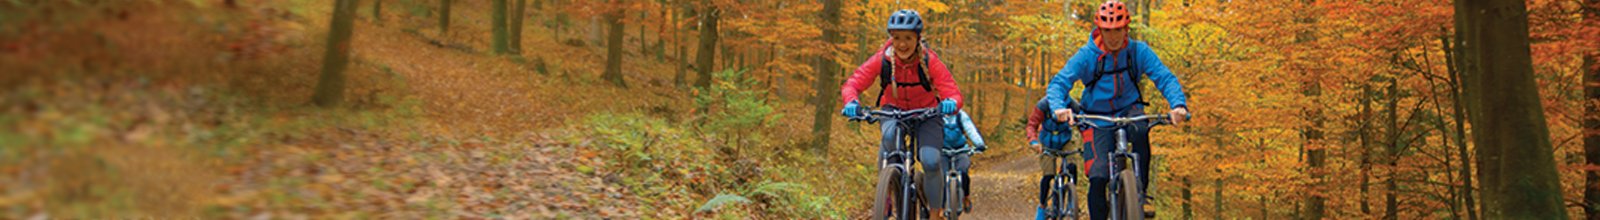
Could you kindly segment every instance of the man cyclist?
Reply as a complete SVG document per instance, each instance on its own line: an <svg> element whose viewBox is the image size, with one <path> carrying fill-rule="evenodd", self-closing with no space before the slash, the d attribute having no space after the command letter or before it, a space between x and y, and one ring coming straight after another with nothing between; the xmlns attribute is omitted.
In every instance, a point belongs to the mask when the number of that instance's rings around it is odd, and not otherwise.
<svg viewBox="0 0 1600 220"><path fill-rule="evenodd" d="M944 64L935 53L922 44L923 19L915 10L903 9L893 13L889 18L886 30L890 37L879 50L856 69L841 88L841 101L845 103L842 114L847 117L859 117L861 113L858 95L870 87L874 80L882 80L880 86L884 87L878 98L882 108L905 110L937 107L942 114L953 114L960 108L962 97L954 79ZM940 174L945 172L946 159L940 150L944 147L944 129L940 120L923 120L916 123L911 131L897 132L899 121L882 121L882 129L886 140L892 140L889 134L900 134L914 138L919 145L917 153L925 174ZM922 175L921 188L927 201L943 201L943 175ZM930 219L943 219L943 207L930 206ZM895 151L898 147L891 141L883 141L879 152Z"/></svg>
<svg viewBox="0 0 1600 220"><path fill-rule="evenodd" d="M1055 120L1076 125L1073 115L1079 112L1116 117L1131 117L1144 114L1143 107L1149 104L1144 102L1138 83L1138 78L1147 77L1152 80L1169 104L1171 120L1173 124L1181 124L1189 114L1186 103L1186 97L1177 78L1161 61L1155 52L1144 42L1131 40L1128 36L1130 16L1122 2L1111 0L1100 5L1097 13L1093 18L1095 26L1088 43L1079 49L1063 68L1055 75L1047 87L1046 98ZM1115 149L1116 135L1114 131L1093 129L1085 129L1082 135L1086 147L1087 175L1090 181L1088 204L1091 219L1106 219L1108 210L1106 186L1109 181L1109 159L1106 155ZM1133 125L1125 130L1132 151L1142 156L1137 162L1139 167L1150 167L1149 130ZM1069 94L1074 82L1079 81L1086 85L1081 100L1082 109L1069 108L1070 99ZM1148 185L1150 169L1142 169L1139 175L1142 189Z"/></svg>

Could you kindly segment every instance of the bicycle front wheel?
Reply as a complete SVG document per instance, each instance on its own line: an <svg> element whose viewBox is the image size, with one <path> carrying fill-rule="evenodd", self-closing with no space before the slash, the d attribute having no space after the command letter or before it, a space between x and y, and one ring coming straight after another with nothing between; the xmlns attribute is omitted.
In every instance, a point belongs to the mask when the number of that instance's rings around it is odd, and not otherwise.
<svg viewBox="0 0 1600 220"><path fill-rule="evenodd" d="M1118 173L1118 178L1120 183L1118 191L1119 196L1117 201L1121 207L1118 211L1120 218L1132 220L1141 220L1145 217L1142 203L1141 194L1139 191L1139 179L1131 169L1126 169Z"/></svg>
<svg viewBox="0 0 1600 220"><path fill-rule="evenodd" d="M871 219L876 220L889 219L892 217L896 217L907 220L906 216L890 214L894 211L900 210L890 210L900 206L896 204L904 203L900 199L901 190L900 175L903 175L900 169L890 168L882 168L878 177L878 182L875 187L875 191L873 205L871 211Z"/></svg>
<svg viewBox="0 0 1600 220"><path fill-rule="evenodd" d="M1061 194L1065 199L1058 198L1055 202L1060 204L1061 209L1064 215L1055 219L1066 219L1077 220L1084 215L1079 207L1078 197L1076 196L1075 185L1070 181L1068 181L1068 177L1058 177L1060 184ZM1071 201L1069 202L1063 202L1065 201Z"/></svg>
<svg viewBox="0 0 1600 220"><path fill-rule="evenodd" d="M944 202L947 211L953 214L946 216L950 219L955 219L961 213L966 212L964 205L965 194L960 187L963 181L960 177L947 177L946 186L946 197Z"/></svg>

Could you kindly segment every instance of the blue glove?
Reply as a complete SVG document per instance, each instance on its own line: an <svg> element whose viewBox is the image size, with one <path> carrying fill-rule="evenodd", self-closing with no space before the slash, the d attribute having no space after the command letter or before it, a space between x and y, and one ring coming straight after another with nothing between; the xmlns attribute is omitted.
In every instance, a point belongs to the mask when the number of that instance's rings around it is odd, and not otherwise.
<svg viewBox="0 0 1600 220"><path fill-rule="evenodd" d="M1034 140L1029 142L1030 145L1038 145L1041 143L1038 140Z"/></svg>
<svg viewBox="0 0 1600 220"><path fill-rule="evenodd" d="M853 118L858 117L859 101L851 101L845 105L841 111L842 115L846 117Z"/></svg>
<svg viewBox="0 0 1600 220"><path fill-rule="evenodd" d="M939 109L942 114L951 114L955 113L956 109L956 101L952 99L946 99L942 101L941 101L940 105L940 109Z"/></svg>

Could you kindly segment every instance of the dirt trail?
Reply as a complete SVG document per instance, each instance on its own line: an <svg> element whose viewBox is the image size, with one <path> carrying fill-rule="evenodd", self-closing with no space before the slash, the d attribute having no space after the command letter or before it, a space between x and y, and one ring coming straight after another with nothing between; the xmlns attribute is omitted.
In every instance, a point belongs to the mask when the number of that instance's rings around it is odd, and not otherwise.
<svg viewBox="0 0 1600 220"><path fill-rule="evenodd" d="M413 33L394 28L368 28L356 32L353 46L357 65L377 68L405 82L402 94L417 101L420 142L447 143L434 147L420 147L406 140L386 140L405 136L387 135L371 139L339 141L359 146L400 145L400 150L361 154L363 158L384 158L380 161L409 159L392 163L338 162L349 167L374 167L389 163L381 172L354 169L346 175L362 178L393 179L398 176L417 186L412 192L390 192L398 198L405 198L406 204L392 204L403 210L434 201L454 205L444 206L452 218L484 218L497 213L507 213L506 217L539 219L558 218L599 219L604 218L637 219L636 203L611 201L626 192L619 185L569 169L574 164L592 163L572 158L572 147L552 140L562 135L559 131L569 120L583 116L585 111L602 111L600 98L625 92L618 89L567 82L554 75L540 76L527 64L517 62L511 57L432 44L438 39L431 33ZM559 47L551 37L541 34L530 34L526 39L528 57L563 55L577 57L595 56L584 48ZM471 39L452 39L448 44L477 45ZM462 26L453 31L476 33L472 26ZM570 64L570 68L580 68L588 64ZM578 87L584 88L581 93L571 92ZM528 33L540 33L538 27Z"/></svg>
<svg viewBox="0 0 1600 220"><path fill-rule="evenodd" d="M969 176L973 179L972 189L974 194L973 205L975 209L962 218L979 219L1033 219L1037 200L1037 184L1039 173L1036 157L1031 152L1015 152L1017 153L986 155L991 157L980 156L975 162L974 169Z"/></svg>
<svg viewBox="0 0 1600 220"><path fill-rule="evenodd" d="M491 135L496 132L527 130L536 124L552 124L550 113L544 108L538 108L531 100L534 95L532 80L508 80L509 76L520 70L519 65L500 59L485 59L485 55L471 54L453 49L437 47L429 44L418 36L391 29L374 28L357 33L357 39L363 43L357 46L357 53L365 55L361 57L379 65L385 65L406 80L410 94L420 98L424 117L429 119L428 130L458 135Z"/></svg>

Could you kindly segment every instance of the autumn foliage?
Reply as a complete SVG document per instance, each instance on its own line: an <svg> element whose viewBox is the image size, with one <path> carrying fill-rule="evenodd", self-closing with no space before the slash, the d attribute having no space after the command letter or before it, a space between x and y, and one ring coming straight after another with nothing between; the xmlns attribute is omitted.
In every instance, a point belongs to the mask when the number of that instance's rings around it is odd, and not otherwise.
<svg viewBox="0 0 1600 220"><path fill-rule="evenodd" d="M976 159L975 195L981 201L974 219L1032 217L1034 167L1012 165L1035 156L1023 143L1023 122L1053 76L1090 37L1090 15L1101 0L1035 1L838 1L838 26L823 17L827 1L660 0L533 0L511 1L361 0L355 3L348 49L342 101L315 108L310 101L328 42L335 1L148 1L0 1L0 138L0 218L56 217L61 218L191 217L212 218L715 218L772 219L863 218L870 201L879 132L877 125L846 122L836 110L838 84L885 42L884 21L896 9L917 9L927 22L925 41L947 63L992 151ZM1162 218L1355 219L1490 219L1478 173L1482 168L1471 117L1495 113L1475 111L1463 60L1455 2L1445 0L1299 1L1128 1L1134 16L1131 37L1148 43L1182 81L1194 119L1187 126L1155 128L1153 197ZM1570 217L1594 216L1600 200L1584 198L1600 147L1596 128L1581 123L1595 118L1600 74L1600 4L1595 1L1526 0L1531 67L1560 185L1560 196ZM1159 93L1145 92L1154 112L1167 110ZM495 25L516 25L524 30L496 36Z"/></svg>

